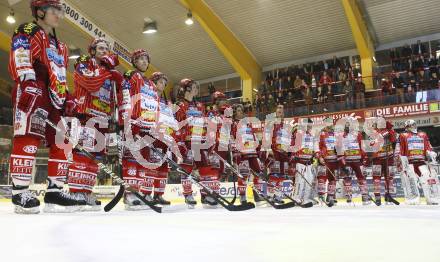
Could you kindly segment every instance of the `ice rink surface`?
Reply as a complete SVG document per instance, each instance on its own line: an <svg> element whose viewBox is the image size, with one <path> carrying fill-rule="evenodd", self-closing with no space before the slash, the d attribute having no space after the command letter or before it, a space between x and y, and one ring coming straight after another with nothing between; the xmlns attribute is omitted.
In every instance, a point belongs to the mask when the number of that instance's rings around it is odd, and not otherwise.
<svg viewBox="0 0 440 262"><path fill-rule="evenodd" d="M151 211L128 212L120 205L109 213L99 212L90 213L21 215L14 214L10 203L2 201L0 205L0 246L2 261L70 261L74 262L121 261L194 261L276 261L302 262L311 261L331 261L380 262L407 261L440 262L440 208L431 206L361 206L349 207L340 205L333 208L315 207L307 209L295 208L280 210L267 207L241 212L230 212L223 209L204 209L198 206L194 211L178 205L173 212L158 214Z"/></svg>

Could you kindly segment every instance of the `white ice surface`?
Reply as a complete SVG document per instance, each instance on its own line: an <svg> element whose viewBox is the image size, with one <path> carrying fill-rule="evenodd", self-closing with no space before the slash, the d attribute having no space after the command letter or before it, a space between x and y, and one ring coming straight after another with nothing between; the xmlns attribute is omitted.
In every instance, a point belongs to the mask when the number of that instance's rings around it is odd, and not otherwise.
<svg viewBox="0 0 440 262"><path fill-rule="evenodd" d="M285 261L293 262L320 261L386 262L403 261L440 262L440 208L424 206L346 207L339 206L334 208L318 207L307 209L295 208L284 210L277 210L270 208L262 208L241 212L229 212L224 209L209 210L200 208L169 213L158 214L151 211L133 212L123 211L121 205L111 212L62 214L17 215L12 212L12 205L0 201L0 261L27 261L31 262L68 261L76 262L115 261L151 261L155 262L172 261L180 262L187 261Z"/></svg>

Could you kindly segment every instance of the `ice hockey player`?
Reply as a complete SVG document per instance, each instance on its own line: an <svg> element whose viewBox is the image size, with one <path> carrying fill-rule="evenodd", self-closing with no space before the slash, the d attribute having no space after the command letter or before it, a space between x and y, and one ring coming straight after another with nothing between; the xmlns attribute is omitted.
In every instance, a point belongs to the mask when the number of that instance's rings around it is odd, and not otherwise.
<svg viewBox="0 0 440 262"><path fill-rule="evenodd" d="M232 125L232 109L229 104L227 98L224 93L217 91L212 94L212 99L213 105L211 110L206 113L211 123L216 125L217 129L214 137L212 132L210 139L214 139L216 141L210 151L214 150L219 156L225 160L229 159L228 155L230 152L230 145ZM224 164L215 154L209 154L209 160L212 168L218 173L220 179L223 176L225 171Z"/></svg>
<svg viewBox="0 0 440 262"><path fill-rule="evenodd" d="M176 119L179 123L185 123L180 130L181 135L179 141L179 147L183 160L182 167L190 174L194 169L198 170L200 177L200 181L215 192L219 192L220 188L218 173L209 163L209 149L213 146L207 144L207 132L208 126L207 115L203 104L195 101L195 97L199 94L199 86L193 79L182 79L180 83L180 87L183 92L183 99L177 105L179 109L176 113ZM191 181L186 177L182 176L183 194L185 198L185 202L189 208L193 208L198 203L194 200ZM216 207L218 204L216 200L208 195L204 190L201 190L201 201L204 207Z"/></svg>
<svg viewBox="0 0 440 262"><path fill-rule="evenodd" d="M173 105L170 99L168 99L165 92L165 88L168 82L168 79L166 75L160 72L154 72L149 79L155 84L157 94L159 98L159 116L157 128L157 132L155 132L155 136L156 140L154 141L153 146L160 150L163 154L167 154L168 148L176 145L175 138L175 133L178 129L178 125L173 112ZM161 205L170 205L171 203L163 198L165 191L169 169L167 161L163 161L162 165L155 170L154 177L154 202ZM157 156L156 162L160 162L162 158L161 156Z"/></svg>
<svg viewBox="0 0 440 262"><path fill-rule="evenodd" d="M347 199L347 203L352 203L352 180L349 168L355 173L360 190L363 205L369 205L371 202L368 193L368 189L366 179L363 174L361 167L366 156L364 151L362 148L362 134L358 131L356 126L357 120L353 117L348 117L345 126L344 131L336 133L336 139L338 158L341 165L341 176L343 176L344 182L343 180L344 189Z"/></svg>
<svg viewBox="0 0 440 262"><path fill-rule="evenodd" d="M317 152L316 156L319 160L319 165L317 169L318 187L318 194L321 201L325 202L330 207L334 205L336 188L336 172L339 168L339 163L338 158L335 147L336 143L333 120L330 118L326 118L324 121L325 126L320 134L319 143L319 152ZM325 187L328 179L327 194L327 199L324 199L325 191Z"/></svg>
<svg viewBox="0 0 440 262"><path fill-rule="evenodd" d="M305 204L311 202L315 202L313 198L315 183L314 160L315 155L319 150L319 143L312 133L313 123L312 119L302 119L303 122L301 122L296 132L294 132L292 139L293 151L291 159L291 164L295 166L296 173L295 174L295 192L294 199Z"/></svg>
<svg viewBox="0 0 440 262"><path fill-rule="evenodd" d="M152 151L148 145L140 145L140 138L154 136L155 132L150 132L156 128L159 109L159 104L160 98L153 82L144 75L150 64L150 57L148 52L143 49L139 49L132 53L131 60L134 70L127 71L124 75L125 80L121 88L118 101L119 105L119 110L120 122L123 126L123 130L122 139L124 143L122 162L122 171L123 179L129 184L142 193L147 201L153 202L152 194L156 172L156 168L160 167L163 163L157 163L158 156L150 151ZM126 192L124 196L125 209L131 211L147 209L147 206L142 202L132 193ZM153 139L148 141L155 141Z"/></svg>
<svg viewBox="0 0 440 262"><path fill-rule="evenodd" d="M246 191L248 178L251 176L251 169L254 173L253 180L253 184L256 189L253 193L254 197L254 200L257 204L262 203L262 199L259 194L263 193L263 185L266 184L262 176L263 171L260 160L258 157L258 152L260 148L259 141L255 134L251 122L243 120L245 116L243 106L237 103L234 107L234 121L232 130L233 142L231 146L232 147L233 161L238 170L244 179L238 178L238 192L241 204L246 204L247 202Z"/></svg>
<svg viewBox="0 0 440 262"><path fill-rule="evenodd" d="M437 153L433 151L428 137L426 133L417 130L417 126L415 121L411 119L405 122L405 131L399 135L400 149L400 158L406 168L402 171L408 172L408 167L410 167L417 175L428 205L438 205L440 202L440 192L439 181L436 173L431 167L432 163L436 164Z"/></svg>
<svg viewBox="0 0 440 262"><path fill-rule="evenodd" d="M75 65L74 79L75 83L75 99L77 102L77 107L73 116L79 121L78 125L72 122L71 132L72 136L76 132L78 139L78 143L82 145L84 149L92 152L95 158L100 161L104 160L105 154L105 134L108 133L109 121L113 114L114 96L116 91L114 87L121 84L122 76L115 68L119 63L117 55L110 53L110 47L108 42L103 39L97 38L90 43L88 50L89 54L79 57ZM69 167L68 179L69 191L74 194L77 198L86 202L82 209L86 211L99 211L101 208L101 203L95 196L92 191L97 179L98 169L97 164L87 157L81 151L74 149L72 153L73 160Z"/></svg>
<svg viewBox="0 0 440 262"><path fill-rule="evenodd" d="M31 0L30 5L35 22L22 24L16 29L12 38L11 50L9 60L9 71L16 84L12 92L12 102L14 106L14 134L10 164L10 171L13 185L12 192L12 201L16 213L38 213L40 202L29 190L35 163L35 156L42 140L46 140L49 147L48 176L48 187L44 199L46 211L50 212L54 206L60 206L64 209L72 211L77 209L78 201L62 191L66 179L68 167L67 157L62 149L55 144L55 130L46 126L46 122L37 116L37 113L43 115L52 122L57 123L62 119L65 112L74 110L75 104L69 95L66 83L66 77L68 50L66 45L57 39L55 29L59 26L60 20L63 16L62 2L58 0Z"/></svg>
<svg viewBox="0 0 440 262"><path fill-rule="evenodd" d="M268 194L276 204L283 204L282 196L279 190L281 190L282 184L288 174L289 164L289 152L291 151L293 127L290 124L284 117L284 105L278 105L276 109L275 114L277 120L274 124L273 129L271 150L273 151L269 155L269 159L268 188Z"/></svg>
<svg viewBox="0 0 440 262"><path fill-rule="evenodd" d="M393 125L387 120L384 128L379 128L377 123L372 125L383 140L383 144L378 151L372 154L372 158L373 188L375 197L375 201L376 205L381 206L381 178L383 174L385 181L385 202L388 204L400 204L390 194L395 191L394 186L394 174L396 169L394 165L394 153L396 145L396 133L393 129Z"/></svg>

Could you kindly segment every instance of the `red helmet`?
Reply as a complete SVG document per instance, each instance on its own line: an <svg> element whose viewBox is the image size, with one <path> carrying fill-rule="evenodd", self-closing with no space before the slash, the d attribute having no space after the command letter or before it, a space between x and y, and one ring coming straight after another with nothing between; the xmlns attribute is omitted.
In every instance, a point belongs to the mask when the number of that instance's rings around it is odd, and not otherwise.
<svg viewBox="0 0 440 262"><path fill-rule="evenodd" d="M30 5L30 6L32 13L33 16L36 17L37 11L39 9L45 8L48 7L54 7L61 10L63 6L62 5L60 0L31 0Z"/></svg>
<svg viewBox="0 0 440 262"><path fill-rule="evenodd" d="M150 80L152 81L156 84L160 79L164 79L167 83L168 82L168 78L167 77L164 73L160 72L155 72L151 75Z"/></svg>
<svg viewBox="0 0 440 262"><path fill-rule="evenodd" d="M147 56L148 61L150 64L150 56L148 52L144 49L138 49L134 51L131 56L131 61L133 66L135 66L135 62L138 58L143 56Z"/></svg>
<svg viewBox="0 0 440 262"><path fill-rule="evenodd" d="M227 99L227 98L224 93L220 92L221 91L217 91L213 93L212 96L212 102L215 103L219 100L223 100Z"/></svg>
<svg viewBox="0 0 440 262"><path fill-rule="evenodd" d="M180 80L180 87L186 92L191 90L192 89L192 85L196 82L192 79L187 78Z"/></svg>
<svg viewBox="0 0 440 262"><path fill-rule="evenodd" d="M92 50L96 50L97 45L100 43L105 43L109 48L110 46L109 42L102 38L96 38L89 44L88 51L90 55Z"/></svg>

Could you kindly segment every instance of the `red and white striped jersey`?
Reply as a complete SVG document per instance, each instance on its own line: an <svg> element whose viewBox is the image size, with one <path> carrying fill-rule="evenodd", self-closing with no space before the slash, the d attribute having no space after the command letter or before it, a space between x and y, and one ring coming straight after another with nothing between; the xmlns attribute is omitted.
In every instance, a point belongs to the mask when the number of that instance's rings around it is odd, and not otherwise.
<svg viewBox="0 0 440 262"><path fill-rule="evenodd" d="M111 74L109 70L103 66L99 65L95 59L89 56L81 56L77 61L75 65L74 79L75 85L75 95L78 105L77 113L86 115L90 117L101 117L107 119L111 117L114 100L114 94L113 92Z"/></svg>
<svg viewBox="0 0 440 262"><path fill-rule="evenodd" d="M68 60L68 51L66 45L50 35L47 35L43 29L35 23L24 23L16 29L12 38L11 49L8 68L12 78L17 84L27 80L37 81L43 83L43 86L47 86L53 106L58 109L63 108L66 97L68 91L66 81L66 71Z"/></svg>

